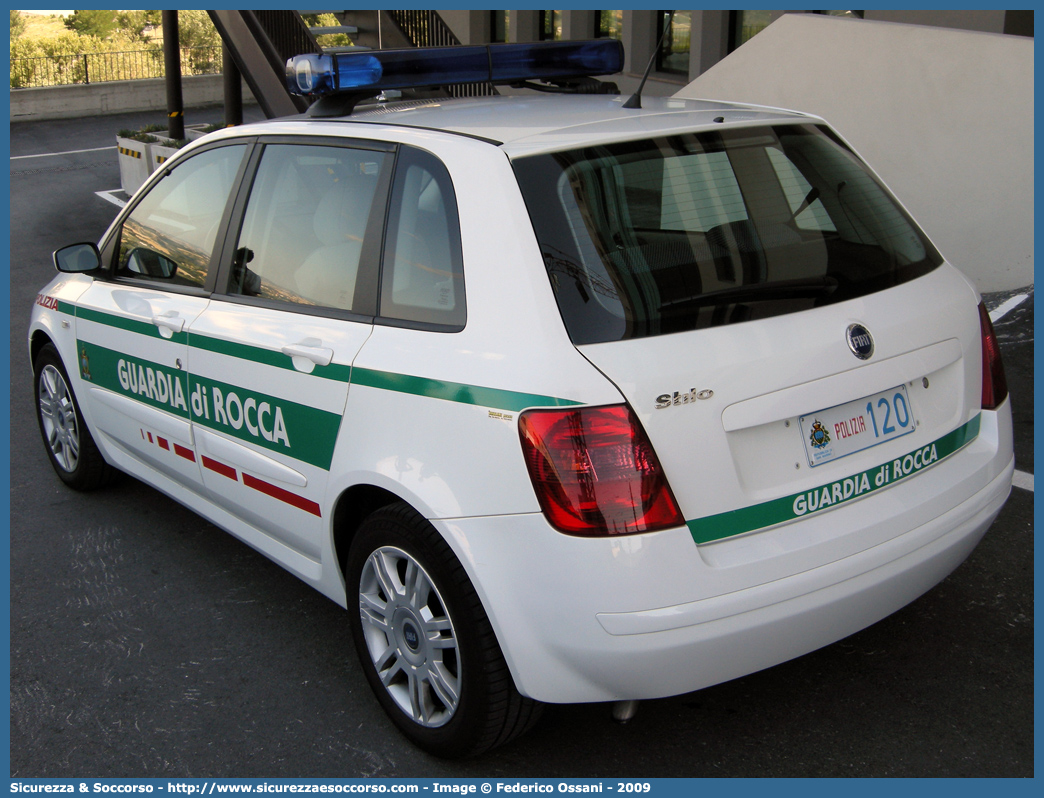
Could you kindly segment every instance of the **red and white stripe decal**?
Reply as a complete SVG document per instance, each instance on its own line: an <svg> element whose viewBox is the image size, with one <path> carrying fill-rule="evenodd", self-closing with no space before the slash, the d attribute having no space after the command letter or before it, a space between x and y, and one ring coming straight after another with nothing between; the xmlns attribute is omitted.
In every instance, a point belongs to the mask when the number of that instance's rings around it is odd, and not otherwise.
<svg viewBox="0 0 1044 798"><path fill-rule="evenodd" d="M237 471L232 467L215 460L207 456L203 455L201 460L203 467L222 475L234 481L237 481Z"/></svg>
<svg viewBox="0 0 1044 798"><path fill-rule="evenodd" d="M245 486L318 517L322 517L320 505L316 502L255 477L244 472L242 482ZM238 482L238 474L236 468L201 454L201 464L207 469ZM154 437L152 433L141 430L142 438L156 444L167 452L171 450L170 442L158 434ZM193 462L197 461L194 451L174 442L173 449L175 454Z"/></svg>
<svg viewBox="0 0 1044 798"><path fill-rule="evenodd" d="M243 483L247 486L274 498L289 504L316 516L321 518L321 508L317 503L279 487L271 484L243 472Z"/></svg>

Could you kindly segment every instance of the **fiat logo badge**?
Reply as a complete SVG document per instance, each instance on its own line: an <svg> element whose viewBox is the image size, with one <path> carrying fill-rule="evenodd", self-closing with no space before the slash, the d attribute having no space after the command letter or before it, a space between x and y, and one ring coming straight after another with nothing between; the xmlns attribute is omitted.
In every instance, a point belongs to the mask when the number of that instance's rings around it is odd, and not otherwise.
<svg viewBox="0 0 1044 798"><path fill-rule="evenodd" d="M873 339L869 331L862 324L851 324L847 329L846 336L848 345L853 354L857 357L863 360L869 359L874 353L874 344Z"/></svg>

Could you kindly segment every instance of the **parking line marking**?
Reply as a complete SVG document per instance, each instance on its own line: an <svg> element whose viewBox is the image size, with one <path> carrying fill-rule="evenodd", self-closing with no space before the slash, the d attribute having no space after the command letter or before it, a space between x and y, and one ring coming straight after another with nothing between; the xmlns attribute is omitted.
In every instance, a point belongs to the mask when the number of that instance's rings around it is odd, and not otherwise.
<svg viewBox="0 0 1044 798"><path fill-rule="evenodd" d="M68 155L102 151L117 149L117 145L102 147L52 153L46 153L17 156L10 156L10 161L46 157L54 157Z"/></svg>
<svg viewBox="0 0 1044 798"><path fill-rule="evenodd" d="M1010 298L988 314L992 323L996 322L1019 305L1028 298L1028 294L1020 294Z"/></svg>
<svg viewBox="0 0 1044 798"><path fill-rule="evenodd" d="M1034 492L1034 478L1033 474L1017 470L1015 470L1013 476L1013 486L1032 492Z"/></svg>
<svg viewBox="0 0 1044 798"><path fill-rule="evenodd" d="M95 192L95 195L123 209L127 202L114 196L116 192L122 191L120 188L115 190L101 191Z"/></svg>

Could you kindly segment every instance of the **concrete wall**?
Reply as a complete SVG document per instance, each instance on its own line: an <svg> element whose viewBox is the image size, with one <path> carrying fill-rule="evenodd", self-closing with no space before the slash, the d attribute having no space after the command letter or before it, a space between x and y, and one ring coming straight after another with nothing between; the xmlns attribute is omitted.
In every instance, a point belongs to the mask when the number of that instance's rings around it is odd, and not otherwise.
<svg viewBox="0 0 1044 798"><path fill-rule="evenodd" d="M46 87L10 90L10 118L12 122L95 116L118 113L167 109L164 79L110 82L85 85ZM184 107L189 108L223 103L223 79L221 75L183 76L182 89ZM243 89L243 104L257 102L244 82Z"/></svg>
<svg viewBox="0 0 1044 798"><path fill-rule="evenodd" d="M438 14L457 37L460 42L465 45L474 44L484 44L489 42L490 29L488 12L475 12L468 10L438 10Z"/></svg>
<svg viewBox="0 0 1044 798"><path fill-rule="evenodd" d="M1009 290L1033 284L1034 58L1032 38L812 15L787 14L677 93L682 97L731 100L798 109L822 116L865 158L902 201L947 258L975 281L981 291Z"/></svg>

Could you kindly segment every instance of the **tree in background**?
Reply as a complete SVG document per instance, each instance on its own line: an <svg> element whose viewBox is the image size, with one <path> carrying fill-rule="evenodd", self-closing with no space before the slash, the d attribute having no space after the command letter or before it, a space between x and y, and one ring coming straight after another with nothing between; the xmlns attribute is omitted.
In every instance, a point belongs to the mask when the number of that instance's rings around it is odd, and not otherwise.
<svg viewBox="0 0 1044 798"><path fill-rule="evenodd" d="M102 81L162 77L163 61L160 11L86 11L80 10L63 19L66 29L62 34L43 37L15 34L17 12L11 13L11 87L70 84ZM182 70L185 75L217 73L221 70L220 38L206 12L201 10L179 11L179 41L183 51Z"/></svg>
<svg viewBox="0 0 1044 798"><path fill-rule="evenodd" d="M149 33L160 26L160 11L126 10L122 11L108 10L77 10L62 19L65 27L82 36L94 37L104 41L114 41L129 45L138 45L149 40Z"/></svg>
<svg viewBox="0 0 1044 798"><path fill-rule="evenodd" d="M10 10L10 37L12 42L24 33L26 27L26 23L19 10Z"/></svg>
<svg viewBox="0 0 1044 798"><path fill-rule="evenodd" d="M25 21L22 17L22 12L13 10L10 14L10 41L14 41L20 37L25 31Z"/></svg>
<svg viewBox="0 0 1044 798"><path fill-rule="evenodd" d="M221 39L206 10L178 10L178 22L180 45L183 48L210 47L217 47L221 45Z"/></svg>
<svg viewBox="0 0 1044 798"><path fill-rule="evenodd" d="M64 24L69 30L84 36L94 36L100 39L107 39L118 30L117 11L111 10L75 10L72 14L64 17Z"/></svg>
<svg viewBox="0 0 1044 798"><path fill-rule="evenodd" d="M187 75L221 71L222 56L220 51L221 39L206 10L178 10L179 47L190 50L182 56L183 69Z"/></svg>

